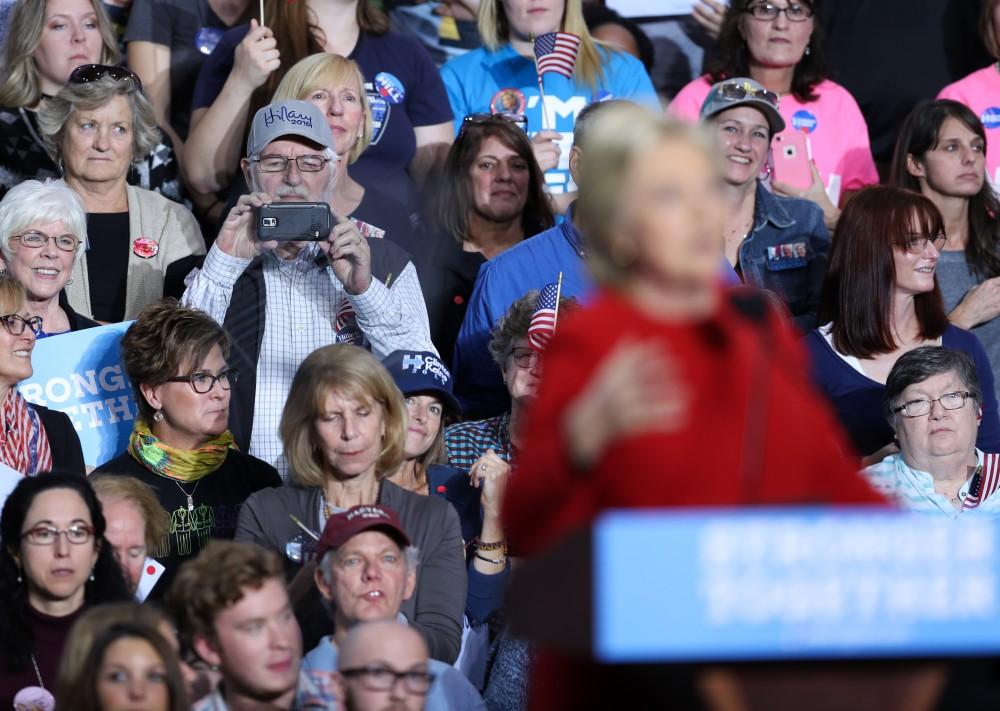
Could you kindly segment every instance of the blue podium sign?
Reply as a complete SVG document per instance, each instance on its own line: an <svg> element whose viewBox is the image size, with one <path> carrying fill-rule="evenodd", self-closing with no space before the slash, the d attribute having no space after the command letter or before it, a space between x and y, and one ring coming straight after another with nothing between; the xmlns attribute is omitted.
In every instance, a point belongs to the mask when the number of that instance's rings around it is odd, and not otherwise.
<svg viewBox="0 0 1000 711"><path fill-rule="evenodd" d="M875 508L774 508L770 509L610 512L594 525L594 645L597 658L606 662L741 660L926 656L1000 653L1000 529L997 521L984 519L948 520Z"/></svg>
<svg viewBox="0 0 1000 711"><path fill-rule="evenodd" d="M125 322L45 338L37 341L32 356L33 376L19 384L19 390L27 400L68 414L81 440L85 463L90 467L96 467L124 451L137 413L131 386L122 367L119 348L122 335L133 322Z"/></svg>

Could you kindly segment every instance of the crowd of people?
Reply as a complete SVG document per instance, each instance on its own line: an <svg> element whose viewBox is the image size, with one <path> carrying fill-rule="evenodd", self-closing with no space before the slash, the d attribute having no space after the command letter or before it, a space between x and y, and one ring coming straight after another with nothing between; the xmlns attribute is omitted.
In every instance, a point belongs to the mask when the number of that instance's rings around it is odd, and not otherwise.
<svg viewBox="0 0 1000 711"><path fill-rule="evenodd" d="M611 508L868 503L951 518L998 515L1000 484L1000 135L1000 0L982 0L978 29L988 67L936 66L893 123L872 96L852 94L857 70L839 51L853 6L828 0L697 0L690 18L712 45L687 85L668 93L650 79L659 56L640 25L594 0L443 0L437 4L351 0L8 0L0 3L0 427L0 470L18 478L0 513L0 706L27 711L376 709L513 711L605 707L620 681L614 670L512 633L505 595L518 557L534 558ZM66 413L28 401L17 386L31 376L36 341L124 322L119 358L134 401L128 445L94 463ZM696 678L676 696L719 708ZM665 708L657 681L646 698Z"/></svg>

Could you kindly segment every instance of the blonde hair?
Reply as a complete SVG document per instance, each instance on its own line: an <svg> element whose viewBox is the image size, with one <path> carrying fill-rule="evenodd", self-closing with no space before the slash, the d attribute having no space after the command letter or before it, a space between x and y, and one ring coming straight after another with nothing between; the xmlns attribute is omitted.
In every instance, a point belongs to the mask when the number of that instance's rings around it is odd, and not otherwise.
<svg viewBox="0 0 1000 711"><path fill-rule="evenodd" d="M712 161L716 161L716 149L711 137L701 126L676 121L634 104L624 103L594 116L581 151L579 191L575 216L579 220L580 232L587 235L588 259L590 266L598 280L608 284L620 284L628 276L628 266L623 264L621 257L616 258L616 246L620 240L620 219L628 188L628 178L637 163L645 158L653 148L662 143L686 143L700 149Z"/></svg>
<svg viewBox="0 0 1000 711"><path fill-rule="evenodd" d="M582 0L565 0L564 12L560 31L577 35L581 40L574 72L575 79L592 89L596 89L605 77L601 54L598 48L599 44L591 35L584 20L582 9ZM503 9L502 0L481 0L478 13L478 29L484 45L491 51L495 51L510 41L510 24Z"/></svg>
<svg viewBox="0 0 1000 711"><path fill-rule="evenodd" d="M407 421L407 413L403 397L388 371L371 353L355 345L339 344L326 346L313 351L300 365L293 379L280 422L280 432L293 480L301 486L316 487L323 485L327 465L317 443L316 420L322 415L326 398L332 390L345 397L381 407L385 428L383 443L376 466L376 476L380 479L395 471L403 461Z"/></svg>
<svg viewBox="0 0 1000 711"><path fill-rule="evenodd" d="M37 113L39 132L51 156L60 162L67 121L76 110L95 110L105 106L116 96L124 96L129 104L132 116L132 149L131 162L135 164L143 162L160 141L161 136L151 104L136 84L130 79L117 80L106 74L96 81L68 84L40 107Z"/></svg>
<svg viewBox="0 0 1000 711"><path fill-rule="evenodd" d="M356 87L363 114L362 135L356 142L347 156L349 164L355 162L371 143L373 122L371 110L364 87L364 77L357 63L340 55L329 53L317 53L302 59L289 69L275 90L272 102L288 100L309 100L309 95L318 90L324 90L333 85L353 83Z"/></svg>
<svg viewBox="0 0 1000 711"><path fill-rule="evenodd" d="M166 545L170 527L170 517L161 504L154 490L148 485L136 478L122 474L97 474L88 478L102 506L105 501L114 500L126 501L136 507L145 522L144 538L149 555L156 556L159 550L168 550Z"/></svg>
<svg viewBox="0 0 1000 711"><path fill-rule="evenodd" d="M44 30L47 11L47 0L21 0L15 4L11 13L6 34L4 72L0 87L0 106L13 107L34 106L42 98L39 74L33 55L39 44ZM112 25L100 0L90 0L102 40L102 49L99 63L113 65L121 61Z"/></svg>
<svg viewBox="0 0 1000 711"><path fill-rule="evenodd" d="M8 315L17 313L22 310L26 302L27 297L24 287L8 273L0 275L0 315Z"/></svg>

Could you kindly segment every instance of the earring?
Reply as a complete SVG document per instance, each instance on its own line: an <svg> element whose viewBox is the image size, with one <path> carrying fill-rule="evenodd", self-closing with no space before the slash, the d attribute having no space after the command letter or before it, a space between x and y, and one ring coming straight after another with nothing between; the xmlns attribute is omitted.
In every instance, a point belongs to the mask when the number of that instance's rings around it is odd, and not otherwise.
<svg viewBox="0 0 1000 711"><path fill-rule="evenodd" d="M20 571L19 570L17 577L17 583L20 584L23 582L22 575Z"/></svg>
<svg viewBox="0 0 1000 711"><path fill-rule="evenodd" d="M162 410L156 410L153 415L154 422L159 423L163 421L164 417Z"/></svg>
<svg viewBox="0 0 1000 711"><path fill-rule="evenodd" d="M74 280L71 278L67 280L66 284L67 286L73 284Z"/></svg>
<svg viewBox="0 0 1000 711"><path fill-rule="evenodd" d="M809 56L811 52L811 48L808 44L807 47L805 49L804 54L807 56Z"/></svg>
<svg viewBox="0 0 1000 711"><path fill-rule="evenodd" d="M95 580L95 576L93 570L92 570L90 575L89 578L90 581L94 581Z"/></svg>
<svg viewBox="0 0 1000 711"><path fill-rule="evenodd" d="M637 251L635 245L626 238L620 236L613 239L610 244L609 255L612 262L617 266L621 268L627 268L633 265L637 257Z"/></svg>

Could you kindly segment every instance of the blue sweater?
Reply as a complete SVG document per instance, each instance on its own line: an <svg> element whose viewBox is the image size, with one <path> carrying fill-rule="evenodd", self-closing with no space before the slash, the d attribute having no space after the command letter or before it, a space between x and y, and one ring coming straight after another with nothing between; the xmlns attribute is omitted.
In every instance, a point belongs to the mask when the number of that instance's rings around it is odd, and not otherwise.
<svg viewBox="0 0 1000 711"><path fill-rule="evenodd" d="M888 423L883 402L885 386L861 374L836 353L818 329L805 335L805 342L810 352L814 381L833 406L838 418L861 456L870 455L893 441L894 433ZM983 394L983 415L978 434L977 447L988 452L1000 452L1000 420L998 416L993 374L989 360L980 341L971 333L950 324L942 336L942 346L966 353L973 358Z"/></svg>

